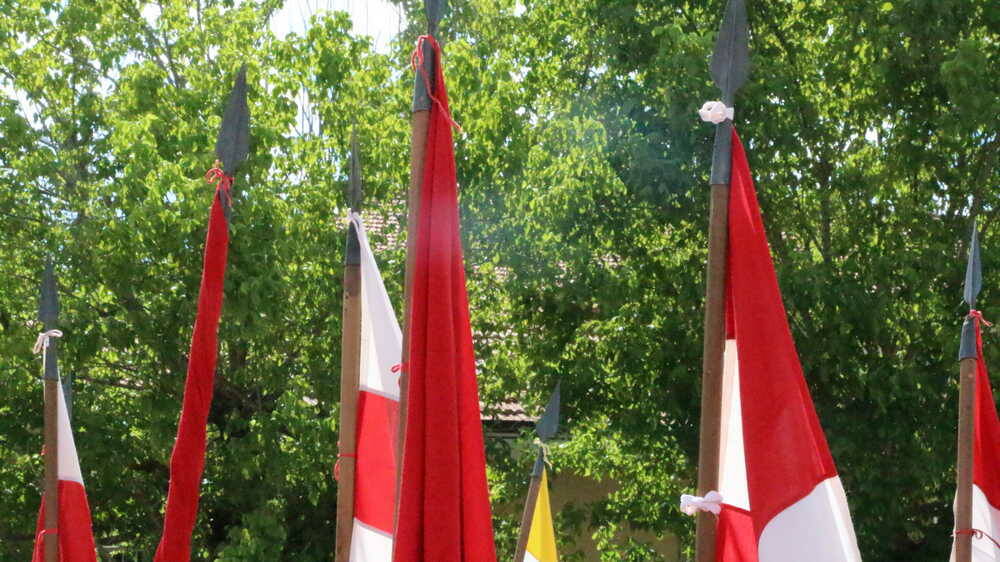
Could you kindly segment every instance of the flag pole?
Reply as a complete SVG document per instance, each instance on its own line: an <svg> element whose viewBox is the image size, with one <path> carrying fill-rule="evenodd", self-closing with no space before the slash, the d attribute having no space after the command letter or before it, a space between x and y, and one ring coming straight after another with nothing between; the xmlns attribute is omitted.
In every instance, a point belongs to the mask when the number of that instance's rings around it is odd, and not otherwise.
<svg viewBox="0 0 1000 562"><path fill-rule="evenodd" d="M341 372L341 399L338 456L335 467L335 477L338 483L337 500L335 562L348 562L353 528L357 429L357 410L360 374L362 321L361 316L361 297L360 245L356 227L352 220L348 226L344 265L342 325ZM359 150L355 131L352 130L348 198L352 212L359 213L361 207L362 191Z"/></svg>
<svg viewBox="0 0 1000 562"><path fill-rule="evenodd" d="M57 412L59 380L56 349L56 340L44 335L42 341L44 392L44 499L45 513L43 542L45 554L44 562L58 562L59 558L58 524L59 518L58 469L58 425ZM39 312L39 318L42 322L46 333L57 329L58 307L57 287L52 263L48 263L44 271L41 289Z"/></svg>
<svg viewBox="0 0 1000 562"><path fill-rule="evenodd" d="M974 407L975 381L978 357L974 321L970 313L964 321L960 350L959 411L956 472L957 488L955 503L955 531L965 531L955 534L955 562L971 562L971 543L972 535L968 532L972 527L973 446L974 436ZM963 301L973 310L982 285L981 262L977 228L974 220L964 286Z"/></svg>
<svg viewBox="0 0 1000 562"><path fill-rule="evenodd" d="M514 562L523 562L525 557L527 545L541 484L545 460L545 443L557 433L559 424L559 414L561 399L561 383L557 383L542 416L536 424L536 433L539 439L538 454L534 465L528 493L522 517L518 540L515 552Z"/></svg>
<svg viewBox="0 0 1000 562"><path fill-rule="evenodd" d="M524 562L530 531L541 483L544 466L544 452L539 448L533 470L520 525L520 529L515 552L514 562Z"/></svg>
<svg viewBox="0 0 1000 562"><path fill-rule="evenodd" d="M407 202L407 252L404 279L404 314L402 334L401 367L399 381L399 413L396 449L397 472L396 491L396 515L398 511L402 473L402 461L408 403L408 383L407 368L409 357L410 320L412 309L411 287L416 248L416 219L418 215L431 106L433 93L427 89L433 87L435 73L433 46L427 41L417 44L422 50L422 67L415 69L411 122L410 178ZM423 0L427 21L427 34L432 36L436 33L444 0Z"/></svg>
<svg viewBox="0 0 1000 562"><path fill-rule="evenodd" d="M732 115L717 122L712 160L709 227L708 240L709 244L706 271L706 295L704 325L701 412L698 467L698 494L703 496L719 487L723 374L723 355L725 340L725 294L728 230L728 208L730 188ZM743 0L729 0L720 28L710 65L711 74L722 95L721 103L727 108L731 108L736 90L745 82L749 68L746 7ZM701 562L715 562L716 523L715 515L701 510L696 519L696 561Z"/></svg>

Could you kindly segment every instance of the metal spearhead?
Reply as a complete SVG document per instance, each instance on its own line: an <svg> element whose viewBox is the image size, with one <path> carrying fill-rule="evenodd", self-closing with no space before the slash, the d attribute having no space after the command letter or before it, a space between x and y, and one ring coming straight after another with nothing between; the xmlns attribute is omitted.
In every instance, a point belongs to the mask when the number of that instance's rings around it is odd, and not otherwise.
<svg viewBox="0 0 1000 562"><path fill-rule="evenodd" d="M39 304L39 319L43 324L43 331L58 329L58 320L59 308L57 283L55 277L53 264L48 262L43 272ZM48 346L45 350L45 366L44 379L58 380L58 372L56 348L57 338L51 338Z"/></svg>
<svg viewBox="0 0 1000 562"><path fill-rule="evenodd" d="M745 0L729 0L720 28L710 65L710 72L714 82L721 91L721 101L728 107L732 107L736 91L745 83L748 77L750 64L748 44L748 27ZM711 178L711 185L728 185L730 180L731 164L731 121L727 120L717 125L713 154Z"/></svg>
<svg viewBox="0 0 1000 562"><path fill-rule="evenodd" d="M543 442L549 440L557 433L559 425L560 397L560 381L556 386L547 404L543 414L536 424L536 433Z"/></svg>
<svg viewBox="0 0 1000 562"><path fill-rule="evenodd" d="M977 226L974 219L973 224L964 286L963 299L970 309L974 309L977 297L982 287L982 270ZM972 318L967 317L963 325L962 336L960 348L960 359L971 358L977 358L978 354L974 326Z"/></svg>
<svg viewBox="0 0 1000 562"><path fill-rule="evenodd" d="M249 153L249 116L247 100L246 64L238 72L225 109L215 148L216 157L222 164L222 168L226 175L233 177L240 165L246 160Z"/></svg>
<svg viewBox="0 0 1000 562"><path fill-rule="evenodd" d="M444 6L445 0L424 0L425 12L428 22L428 34L433 35L437 34L438 27Z"/></svg>
<svg viewBox="0 0 1000 562"><path fill-rule="evenodd" d="M360 149L358 144L356 132L352 129L349 165L348 199L352 211L359 212L363 193L360 159ZM360 243L356 227L353 221L349 225L347 241L345 252L345 265L359 265L361 261L361 254Z"/></svg>
<svg viewBox="0 0 1000 562"><path fill-rule="evenodd" d="M423 41L422 46L422 57L423 61L422 68L416 68L412 111L425 111L431 109L431 94L428 90L428 84L432 89L435 78L434 50L428 41ZM428 24L427 29L428 35L434 36L437 32L439 23L446 0L424 0L424 6Z"/></svg>
<svg viewBox="0 0 1000 562"><path fill-rule="evenodd" d="M351 145L349 165L348 201L352 211L359 212L363 197L363 191L361 165L360 158L360 149L357 138L356 130L352 129L351 138Z"/></svg>

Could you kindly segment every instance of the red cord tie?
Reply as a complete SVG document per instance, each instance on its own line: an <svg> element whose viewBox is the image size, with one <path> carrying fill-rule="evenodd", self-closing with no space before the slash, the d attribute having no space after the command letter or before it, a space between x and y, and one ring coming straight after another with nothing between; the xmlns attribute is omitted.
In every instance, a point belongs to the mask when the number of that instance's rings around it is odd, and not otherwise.
<svg viewBox="0 0 1000 562"><path fill-rule="evenodd" d="M44 535L49 534L58 535L58 529L43 529L36 534L35 546L35 550L33 556L33 558L41 559L44 553L44 540L43 542Z"/></svg>
<svg viewBox="0 0 1000 562"><path fill-rule="evenodd" d="M357 453L338 453L338 459L335 463L334 468L334 477L336 481L340 482L340 475L341 459L346 458L357 459Z"/></svg>
<svg viewBox="0 0 1000 562"><path fill-rule="evenodd" d="M221 189L225 191L227 196L230 195L231 187L234 181L233 177L229 176L222 170L220 161L216 160L212 168L206 172L205 177L206 183L215 184L217 190Z"/></svg>
<svg viewBox="0 0 1000 562"><path fill-rule="evenodd" d="M420 73L424 81L427 93L430 98L444 114L450 125L460 132L464 130L454 121L450 113L433 93L429 75L424 64L423 45L425 41L430 41L432 47L435 51L439 51L439 46L436 40L430 35L422 35L417 38L416 46L411 56L410 62L412 67L415 71Z"/></svg>
<svg viewBox="0 0 1000 562"><path fill-rule="evenodd" d="M405 364L403 363L399 363L394 365L393 365L390 370L393 373L398 373L404 370L405 370Z"/></svg>
<svg viewBox="0 0 1000 562"><path fill-rule="evenodd" d="M981 539L986 538L990 540L999 550L1000 548L1000 543L990 535L979 529L972 528L970 529L955 530L954 535L970 535L974 538Z"/></svg>
<svg viewBox="0 0 1000 562"><path fill-rule="evenodd" d="M978 310L973 309L968 312L968 317L973 318L979 321L984 325L988 327L992 327L992 323L984 319L982 313Z"/></svg>

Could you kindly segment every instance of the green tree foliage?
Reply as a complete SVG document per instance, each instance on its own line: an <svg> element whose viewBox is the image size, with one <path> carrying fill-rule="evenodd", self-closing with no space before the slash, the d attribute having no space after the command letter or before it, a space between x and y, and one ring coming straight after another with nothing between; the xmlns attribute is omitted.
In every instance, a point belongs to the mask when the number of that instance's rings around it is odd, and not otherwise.
<svg viewBox="0 0 1000 562"><path fill-rule="evenodd" d="M365 150L366 212L388 225L375 235L390 292L401 294L403 198L407 177L409 53L420 26L412 23L386 57L355 36L344 14L322 14L303 35L275 38L267 28L280 0L185 2L0 0L0 412L0 557L25 559L30 548L41 473L39 362L31 357L38 275L46 256L55 256L62 285L62 371L75 380L74 423L99 543L148 559L157 541L197 291L205 221L212 188L203 182L226 93L238 64L249 63L253 135L250 160L238 177L216 390L197 544L197 560L327 560L331 551L335 486L329 474L337 439L342 224L348 131L356 123ZM557 378L563 383L565 439L551 449L555 469L618 483L606 500L572 506L558 517L564 551L571 555L573 530L593 535L607 560L650 560L654 555L619 531L638 529L690 538L692 525L675 507L678 494L694 487L697 437L702 295L711 129L694 114L703 101L717 97L706 70L723 3L637 0L453 0L441 32L454 115L463 128L456 141L467 261L483 399L541 406ZM960 292L969 215L981 215L986 273L981 303L988 317L997 282L997 166L1000 155L997 13L985 0L911 0L892 2L749 2L753 74L735 102L738 127L749 150L789 317L815 402L846 486L862 548L868 560L940 560L950 544ZM520 505L531 463L527 436L514 442L488 441L494 502ZM516 512L497 510L500 553L510 556L517 525ZM406 0L410 22L422 22L417 2Z"/></svg>

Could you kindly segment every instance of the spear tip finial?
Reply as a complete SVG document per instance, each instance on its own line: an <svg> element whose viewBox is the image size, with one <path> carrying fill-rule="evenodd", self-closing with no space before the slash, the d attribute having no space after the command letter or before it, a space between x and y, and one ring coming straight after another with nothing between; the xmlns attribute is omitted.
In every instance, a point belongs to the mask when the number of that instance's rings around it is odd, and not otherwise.
<svg viewBox="0 0 1000 562"><path fill-rule="evenodd" d="M53 263L48 261L43 272L40 291L39 312L39 319L44 325L46 330L55 329L57 326L59 309L58 292Z"/></svg>
<svg viewBox="0 0 1000 562"><path fill-rule="evenodd" d="M360 158L361 154L356 129L352 127L350 146L348 196L348 202L352 211L358 212L360 210L363 197L363 184Z"/></svg>
<svg viewBox="0 0 1000 562"><path fill-rule="evenodd" d="M547 404L543 414L536 424L536 432L541 440L544 441L551 439L558 431L559 424L561 393L560 391L561 385L561 380L557 384Z"/></svg>
<svg viewBox="0 0 1000 562"><path fill-rule="evenodd" d="M222 163L225 174L232 177L246 159L249 153L249 114L247 100L247 65L244 63L236 74L233 87L230 93L223 117L215 148L216 156Z"/></svg>
<svg viewBox="0 0 1000 562"><path fill-rule="evenodd" d="M722 92L722 101L728 106L732 106L735 93L745 82L749 74L750 63L748 41L748 26L745 0L729 0L719 30L717 41L711 58L710 69L714 82Z"/></svg>
<svg viewBox="0 0 1000 562"><path fill-rule="evenodd" d="M977 297L982 287L982 269L980 253L980 248L977 225L974 218L973 223L966 271L964 285L963 300L968 304L970 308L974 308Z"/></svg>

